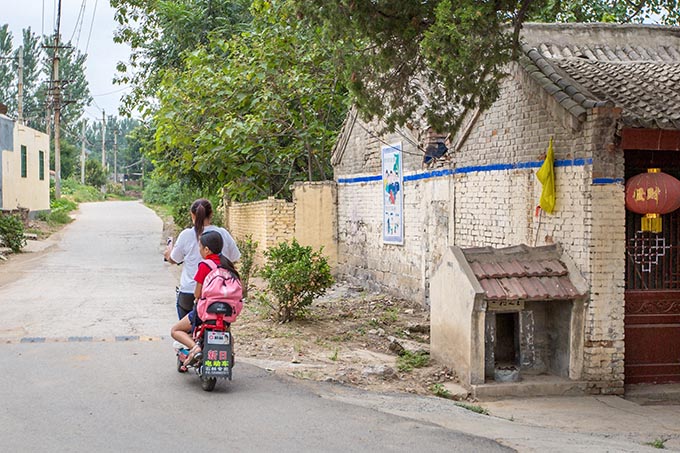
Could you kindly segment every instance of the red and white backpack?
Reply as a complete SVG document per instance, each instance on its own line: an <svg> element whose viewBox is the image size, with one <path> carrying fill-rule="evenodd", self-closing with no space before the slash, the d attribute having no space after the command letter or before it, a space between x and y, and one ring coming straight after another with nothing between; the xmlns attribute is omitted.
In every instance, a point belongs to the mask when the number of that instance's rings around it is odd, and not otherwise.
<svg viewBox="0 0 680 453"><path fill-rule="evenodd" d="M232 312L230 316L225 316L224 321L229 323L234 322L241 311L243 306L242 297L242 286L240 280L228 270L218 266L213 260L202 260L202 262L209 266L211 270L205 278L202 288L201 296L197 303L196 311L199 317L202 321L217 320L217 314L207 312L208 307L216 302L223 302L228 304L232 308Z"/></svg>

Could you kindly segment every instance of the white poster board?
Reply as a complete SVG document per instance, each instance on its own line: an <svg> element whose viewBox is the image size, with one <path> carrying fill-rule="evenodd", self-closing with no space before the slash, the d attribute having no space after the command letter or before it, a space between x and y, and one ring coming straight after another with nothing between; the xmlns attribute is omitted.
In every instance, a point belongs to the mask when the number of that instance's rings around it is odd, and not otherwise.
<svg viewBox="0 0 680 453"><path fill-rule="evenodd" d="M400 141L399 143L382 146L383 217L383 242L386 244L394 244L403 245L404 241L403 232L404 232L403 221L403 184L402 161L402 145Z"/></svg>

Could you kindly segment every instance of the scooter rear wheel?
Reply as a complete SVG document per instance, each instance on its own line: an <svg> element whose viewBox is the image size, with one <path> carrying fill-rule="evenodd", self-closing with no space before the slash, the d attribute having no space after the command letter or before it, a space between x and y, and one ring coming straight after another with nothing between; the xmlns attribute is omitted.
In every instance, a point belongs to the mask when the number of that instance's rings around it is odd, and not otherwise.
<svg viewBox="0 0 680 453"><path fill-rule="evenodd" d="M204 391L208 391L209 392L213 391L216 385L217 380L216 378L202 377L201 378L201 386Z"/></svg>

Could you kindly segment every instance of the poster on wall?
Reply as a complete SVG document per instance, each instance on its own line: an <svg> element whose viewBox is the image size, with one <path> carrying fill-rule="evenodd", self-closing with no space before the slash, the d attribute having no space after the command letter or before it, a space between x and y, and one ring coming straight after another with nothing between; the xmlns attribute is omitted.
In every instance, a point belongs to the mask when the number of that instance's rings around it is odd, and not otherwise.
<svg viewBox="0 0 680 453"><path fill-rule="evenodd" d="M400 245L404 244L403 231L403 185L402 162L402 147L401 143L387 145L382 147L382 167L383 189L383 242L386 244L396 244Z"/></svg>

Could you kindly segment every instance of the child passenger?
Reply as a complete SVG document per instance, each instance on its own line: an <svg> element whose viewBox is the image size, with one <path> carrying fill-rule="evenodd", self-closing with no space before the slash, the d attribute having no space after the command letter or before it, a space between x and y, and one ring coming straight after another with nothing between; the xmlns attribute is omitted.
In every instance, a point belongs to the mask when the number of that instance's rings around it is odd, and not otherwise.
<svg viewBox="0 0 680 453"><path fill-rule="evenodd" d="M171 332L172 338L189 348L189 354L184 362L184 366L190 365L200 360L202 355L200 346L193 340L191 332L203 322L197 315L196 304L194 304L194 308L176 324L172 327ZM240 279L239 275L231 261L220 253L223 248L223 238L217 231L208 231L203 233L200 237L199 251L201 256L204 260L212 260L220 267L226 269L236 277ZM195 301L201 297L203 284L204 280L211 270L209 266L204 262L200 262L194 278L196 282L196 287L194 293Z"/></svg>

